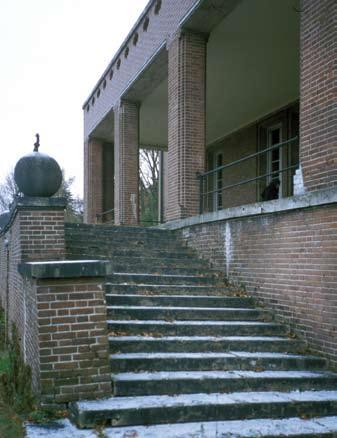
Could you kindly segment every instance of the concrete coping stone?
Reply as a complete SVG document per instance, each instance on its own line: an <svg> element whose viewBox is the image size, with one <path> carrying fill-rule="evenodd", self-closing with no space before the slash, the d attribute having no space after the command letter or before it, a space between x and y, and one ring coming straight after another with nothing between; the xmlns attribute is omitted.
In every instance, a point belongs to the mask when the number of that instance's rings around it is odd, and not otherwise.
<svg viewBox="0 0 337 438"><path fill-rule="evenodd" d="M327 188L295 196L269 201L255 203L224 209L217 211L194 216L179 220L174 220L161 225L160 228L175 230L192 226L247 217L257 216L269 214L278 214L296 210L323 206L326 205L337 204L337 187Z"/></svg>
<svg viewBox="0 0 337 438"><path fill-rule="evenodd" d="M112 266L110 262L97 260L76 260L70 261L50 261L28 262L19 264L18 269L19 273L26 278L47 279L77 278L88 277L104 277L112 273Z"/></svg>

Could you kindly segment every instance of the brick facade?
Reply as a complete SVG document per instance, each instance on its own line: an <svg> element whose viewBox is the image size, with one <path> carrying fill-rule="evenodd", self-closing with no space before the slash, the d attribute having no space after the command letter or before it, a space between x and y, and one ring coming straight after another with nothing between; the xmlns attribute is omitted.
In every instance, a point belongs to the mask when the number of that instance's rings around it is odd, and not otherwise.
<svg viewBox="0 0 337 438"><path fill-rule="evenodd" d="M199 185L196 174L205 170L205 104L206 40L204 35L182 31L170 44L169 49L168 74L168 202L166 214L166 220L179 219L194 215L199 213Z"/></svg>
<svg viewBox="0 0 337 438"><path fill-rule="evenodd" d="M336 298L337 278L337 204L266 215L251 216L187 227L182 230L182 234L189 245L197 250L201 256L211 261L214 266L223 272L230 282L245 287L248 293L253 295L293 330L306 340L311 348L329 358L332 364L337 366Z"/></svg>
<svg viewBox="0 0 337 438"><path fill-rule="evenodd" d="M115 141L114 145L115 151L115 225L136 225L139 221L139 109L137 104L125 101L121 101L119 105L115 109L114 137Z"/></svg>
<svg viewBox="0 0 337 438"><path fill-rule="evenodd" d="M305 188L310 191L330 186L337 185L337 28L336 24L337 16L337 4L335 0L303 0L301 11L301 109L300 113L301 121L301 143L300 154Z"/></svg>
<svg viewBox="0 0 337 438"><path fill-rule="evenodd" d="M97 223L97 215L103 212L103 142L97 139L90 139L84 143L84 223Z"/></svg>

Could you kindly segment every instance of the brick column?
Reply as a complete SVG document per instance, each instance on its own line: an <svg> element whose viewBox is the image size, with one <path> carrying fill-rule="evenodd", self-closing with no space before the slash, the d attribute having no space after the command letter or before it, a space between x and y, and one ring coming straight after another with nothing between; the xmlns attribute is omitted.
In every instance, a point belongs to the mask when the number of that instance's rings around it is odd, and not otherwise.
<svg viewBox="0 0 337 438"><path fill-rule="evenodd" d="M84 223L97 223L97 214L102 213L103 209L103 142L96 139L88 139L84 145Z"/></svg>
<svg viewBox="0 0 337 438"><path fill-rule="evenodd" d="M300 158L303 171L304 187L309 191L327 187L337 185L337 28L336 24L337 18L337 5L336 0L302 0L301 13L301 93L300 130Z"/></svg>
<svg viewBox="0 0 337 438"><path fill-rule="evenodd" d="M115 225L137 225L139 221L139 111L138 106L134 103L125 101L121 101L119 105L115 109L114 135L115 165Z"/></svg>
<svg viewBox="0 0 337 438"><path fill-rule="evenodd" d="M168 202L166 214L166 220L178 219L199 214L199 185L196 173L205 171L205 86L206 54L206 36L193 33L183 32L176 37L169 46L168 63Z"/></svg>

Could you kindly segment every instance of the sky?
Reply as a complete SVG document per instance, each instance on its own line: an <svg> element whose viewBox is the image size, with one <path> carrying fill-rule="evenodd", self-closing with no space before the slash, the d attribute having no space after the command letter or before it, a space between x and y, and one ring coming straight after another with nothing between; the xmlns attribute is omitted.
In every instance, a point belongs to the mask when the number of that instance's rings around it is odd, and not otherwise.
<svg viewBox="0 0 337 438"><path fill-rule="evenodd" d="M32 151L36 133L40 134L40 150L54 157L65 171L67 177L75 177L73 188L75 194L82 196L83 192L83 120L82 105L149 0L0 0L0 93L1 97L0 112L0 182L15 165L20 157Z"/></svg>

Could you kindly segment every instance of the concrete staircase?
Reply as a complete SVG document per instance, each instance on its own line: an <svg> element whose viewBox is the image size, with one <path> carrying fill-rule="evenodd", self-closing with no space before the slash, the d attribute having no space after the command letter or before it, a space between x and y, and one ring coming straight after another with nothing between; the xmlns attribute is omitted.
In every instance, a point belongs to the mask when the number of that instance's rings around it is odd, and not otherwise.
<svg viewBox="0 0 337 438"><path fill-rule="evenodd" d="M113 397L104 400L76 402L71 405L72 420L81 428L92 428L103 425L113 427L107 436L130 437L257 437L295 436L300 437L337 436L337 374L327 371L324 359L306 352L303 344L288 333L287 328L273 321L268 312L255 306L252 299L239 292L235 293L226 287L221 276L179 240L173 232L166 230L85 225L67 225L66 230L69 258L94 258L111 259L115 274L107 278L106 289Z"/></svg>

